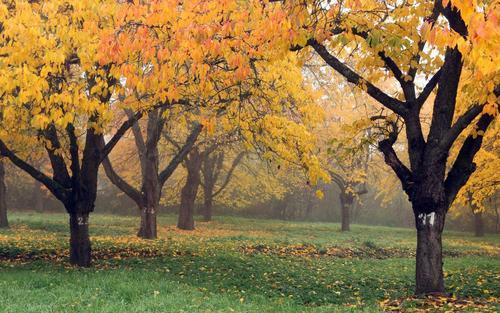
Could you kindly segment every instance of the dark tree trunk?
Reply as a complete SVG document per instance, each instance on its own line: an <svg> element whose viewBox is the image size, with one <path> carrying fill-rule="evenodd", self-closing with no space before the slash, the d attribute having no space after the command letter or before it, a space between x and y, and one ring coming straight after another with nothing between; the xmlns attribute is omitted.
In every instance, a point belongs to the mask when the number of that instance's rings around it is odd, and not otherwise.
<svg viewBox="0 0 500 313"><path fill-rule="evenodd" d="M89 213L70 213L70 264L77 265L83 267L90 267L91 263L91 247L89 235Z"/></svg>
<svg viewBox="0 0 500 313"><path fill-rule="evenodd" d="M181 192L181 201L177 226L179 229L190 230L194 230L194 207L197 193L200 183L200 172L202 159L197 148L193 148L185 162L187 170L187 177L186 182Z"/></svg>
<svg viewBox="0 0 500 313"><path fill-rule="evenodd" d="M341 231L350 231L350 218L352 205L354 200L353 196L343 191L340 197L341 205Z"/></svg>
<svg viewBox="0 0 500 313"><path fill-rule="evenodd" d="M157 239L157 210L156 206L151 206L149 207L140 208L141 215L141 219L140 226L137 236L144 239Z"/></svg>
<svg viewBox="0 0 500 313"><path fill-rule="evenodd" d="M143 205L140 206L141 214L141 222L138 236L145 239L157 239L157 214L161 193L161 185L158 178L159 156L156 142L149 145L147 145L146 156L143 161L144 165L142 182L142 199Z"/></svg>
<svg viewBox="0 0 500 313"><path fill-rule="evenodd" d="M474 216L474 222L475 236L477 237L481 237L485 235L484 224L483 216L482 212L477 212L473 214Z"/></svg>
<svg viewBox="0 0 500 313"><path fill-rule="evenodd" d="M417 244L416 267L416 295L439 293L444 293L445 290L444 285L442 247L442 233L444 226L444 214L440 213L433 212L429 213L420 213L415 216L417 232Z"/></svg>
<svg viewBox="0 0 500 313"><path fill-rule="evenodd" d="M9 226L7 214L6 192L5 175L4 161L0 159L0 228L8 228Z"/></svg>
<svg viewBox="0 0 500 313"><path fill-rule="evenodd" d="M212 220L213 200L212 194L213 190L213 186L211 190L209 192L205 186L204 200L203 215L203 220L208 222Z"/></svg>

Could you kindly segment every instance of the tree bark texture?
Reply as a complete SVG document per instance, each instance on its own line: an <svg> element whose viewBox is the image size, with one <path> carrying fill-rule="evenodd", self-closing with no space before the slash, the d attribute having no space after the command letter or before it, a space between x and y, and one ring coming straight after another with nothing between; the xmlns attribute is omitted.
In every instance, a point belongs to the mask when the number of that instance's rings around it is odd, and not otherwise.
<svg viewBox="0 0 500 313"><path fill-rule="evenodd" d="M415 217L417 228L417 244L416 267L416 288L415 292L417 295L437 293L444 293L443 259L442 254L442 233L444 225L444 214L433 212L427 214L422 212Z"/></svg>
<svg viewBox="0 0 500 313"><path fill-rule="evenodd" d="M91 263L91 245L89 235L89 213L70 213L70 260L71 264L76 265L82 267L90 267Z"/></svg>
<svg viewBox="0 0 500 313"><path fill-rule="evenodd" d="M195 227L194 222L194 208L196 197L201 180L200 176L200 172L202 160L199 150L195 146L191 151L185 162L187 171L187 175L186 182L181 191L181 199L177 227L184 230L194 230Z"/></svg>

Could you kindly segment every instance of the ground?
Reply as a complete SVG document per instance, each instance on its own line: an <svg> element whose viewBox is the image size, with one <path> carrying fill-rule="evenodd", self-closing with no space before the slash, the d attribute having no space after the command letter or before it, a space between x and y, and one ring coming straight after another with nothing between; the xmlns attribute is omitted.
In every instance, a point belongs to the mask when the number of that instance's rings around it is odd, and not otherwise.
<svg viewBox="0 0 500 313"><path fill-rule="evenodd" d="M10 215L11 229L0 231L0 312L128 312L367 312L390 311L450 311L495 312L499 309L500 285L500 235L491 235L478 239L468 233L448 232L444 233L445 275L449 297L413 298L415 231L410 229L354 225L351 232L341 233L339 224L273 221L225 217L216 217L211 223L197 222L194 232L175 230L175 216L160 216L159 241L138 240L135 236L139 218L92 214L90 222L95 259L93 268L81 269L70 267L67 261L68 226L66 214L15 213Z"/></svg>

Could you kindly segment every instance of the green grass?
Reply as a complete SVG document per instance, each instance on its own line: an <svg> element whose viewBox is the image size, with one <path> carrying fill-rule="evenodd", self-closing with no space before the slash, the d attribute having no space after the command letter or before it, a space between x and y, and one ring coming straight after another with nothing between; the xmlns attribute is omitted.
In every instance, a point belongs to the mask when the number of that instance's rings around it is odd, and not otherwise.
<svg viewBox="0 0 500 313"><path fill-rule="evenodd" d="M413 292L415 232L410 229L353 225L350 233L338 232L339 224L290 222L221 217L210 223L197 223L197 230L193 232L175 230L175 216L160 216L160 240L145 241L135 238L138 218L94 214L91 218L91 233L95 255L99 257L91 269L79 269L68 266L66 257L68 236L67 216L63 214L14 213L10 217L12 229L0 231L0 312L272 312L376 312L381 310L379 302L386 299L396 299L409 296ZM500 296L500 236L494 234L478 239L467 233L449 232L444 235L446 286L456 297L470 297L495 304ZM337 255L330 255L324 251L342 251Z"/></svg>

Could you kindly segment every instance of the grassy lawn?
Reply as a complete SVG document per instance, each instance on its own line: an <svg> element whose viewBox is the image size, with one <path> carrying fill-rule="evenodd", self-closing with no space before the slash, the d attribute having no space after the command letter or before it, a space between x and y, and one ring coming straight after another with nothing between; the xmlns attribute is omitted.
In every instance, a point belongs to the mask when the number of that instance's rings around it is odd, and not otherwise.
<svg viewBox="0 0 500 313"><path fill-rule="evenodd" d="M194 232L180 231L175 228L175 216L160 216L160 239L155 241L138 240L135 236L139 218L95 214L91 216L91 233L95 258L94 267L90 269L71 268L67 262L68 227L66 214L53 214L17 213L10 216L12 228L0 232L0 312L266 312L375 312L394 309L411 311L417 308L433 311L435 306L442 306L442 310L455 310L484 312L497 310L500 293L500 235L491 235L478 239L467 233L447 232L444 236L445 270L447 289L454 297L422 300L409 298L413 292L415 232L410 229L354 225L350 233L340 233L338 224L322 223L289 222L220 217L209 223L198 222Z"/></svg>

